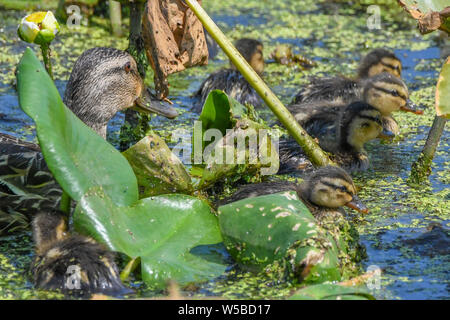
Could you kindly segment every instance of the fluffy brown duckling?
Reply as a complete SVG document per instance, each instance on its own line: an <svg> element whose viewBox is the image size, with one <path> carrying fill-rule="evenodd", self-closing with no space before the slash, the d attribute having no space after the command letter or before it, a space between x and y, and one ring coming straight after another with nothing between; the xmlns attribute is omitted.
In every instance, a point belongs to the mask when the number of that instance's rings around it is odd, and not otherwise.
<svg viewBox="0 0 450 320"><path fill-rule="evenodd" d="M323 108L309 117L300 121L300 123L311 136L317 139L321 148L330 153L333 160L337 162L340 166L351 172L361 170L366 170L369 165L369 159L363 145L371 140L376 139L382 133L387 136L392 136L393 133L383 128L381 112L365 102L353 102L342 112L340 108ZM294 139L290 138L289 139L280 141L279 148L280 166L279 173L289 173L301 169L310 168L311 164L307 159L303 151Z"/></svg>
<svg viewBox="0 0 450 320"><path fill-rule="evenodd" d="M115 263L114 254L90 238L79 235L68 235L65 218L60 212L54 211L52 212L40 212L34 218L32 224L33 234L36 250L36 254L32 264L31 271L35 287L47 290L59 290L63 293L80 297L85 297L95 293L101 293L109 295L118 296L131 293L121 282L118 268Z"/></svg>
<svg viewBox="0 0 450 320"><path fill-rule="evenodd" d="M347 206L360 212L367 213L368 211L367 207L363 205L357 196L355 187L352 179L346 171L341 168L333 166L326 166L316 170L306 177L302 183L298 184L284 181L276 182L269 182L242 186L230 197L224 200L221 205L249 198L291 190L296 191L299 197L316 217L321 217L337 210L340 211L342 206Z"/></svg>
<svg viewBox="0 0 450 320"><path fill-rule="evenodd" d="M325 95L323 99L302 103L295 103L288 106L289 109L299 121L310 116L322 108L337 107L344 108L353 101L364 101L380 111L383 116L383 125L385 129L397 134L399 133L398 123L393 118L391 114L398 111L407 111L420 114L422 111L417 111L417 107L409 98L409 92L404 82L400 79L388 73L384 72L362 81L358 85L357 90L341 95L338 93L336 97L329 96ZM331 81L326 84L329 91L334 93L333 85L335 84ZM318 86L316 90L321 90Z"/></svg>
<svg viewBox="0 0 450 320"><path fill-rule="evenodd" d="M193 96L195 100L194 107L194 112L201 112L203 106L209 93L213 90L219 89L223 91L228 95L235 99L243 105L250 104L255 107L259 107L263 105L263 101L252 87L231 62L230 63L230 68L222 69L213 73L201 84L200 88ZM263 45L259 40L245 38L236 41L235 46L236 48L259 75L261 75L264 70Z"/></svg>
<svg viewBox="0 0 450 320"><path fill-rule="evenodd" d="M398 78L401 78L402 64L399 58L393 53L384 49L374 49L365 56L361 61L358 69L356 78L350 78L342 76L319 78L313 78L309 84L304 87L297 93L292 102L294 104L323 100L331 101L337 99L342 99L348 103L352 101L354 97L359 95L362 87L362 81L379 74L385 72L389 73Z"/></svg>

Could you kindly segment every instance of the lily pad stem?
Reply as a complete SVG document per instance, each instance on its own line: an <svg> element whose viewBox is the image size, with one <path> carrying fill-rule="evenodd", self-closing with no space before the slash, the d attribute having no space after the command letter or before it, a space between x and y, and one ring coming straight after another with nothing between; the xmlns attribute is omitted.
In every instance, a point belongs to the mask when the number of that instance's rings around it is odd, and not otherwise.
<svg viewBox="0 0 450 320"><path fill-rule="evenodd" d="M44 44L40 46L44 62L44 65L51 79L54 80L53 71L52 73L51 57L51 53L50 44Z"/></svg>
<svg viewBox="0 0 450 320"><path fill-rule="evenodd" d="M318 145L298 123L293 116L278 98L270 89L237 50L199 4L196 0L184 0L201 22L206 29L227 55L232 62L250 84L256 91L269 107L275 115L286 128L302 148L306 155L315 166L325 166L333 163Z"/></svg>
<svg viewBox="0 0 450 320"><path fill-rule="evenodd" d="M51 55L50 44L48 43L49 44L44 44L40 46L44 62L44 65L51 79L54 80L54 78L52 70L51 60ZM60 204L60 210L64 212L65 214L69 214L70 212L71 197L63 190L61 197Z"/></svg>

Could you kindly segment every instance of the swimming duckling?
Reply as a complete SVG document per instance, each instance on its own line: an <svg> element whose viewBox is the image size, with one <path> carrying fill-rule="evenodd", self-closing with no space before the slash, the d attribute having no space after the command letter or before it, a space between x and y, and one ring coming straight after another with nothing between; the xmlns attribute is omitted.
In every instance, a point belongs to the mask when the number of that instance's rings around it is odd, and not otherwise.
<svg viewBox="0 0 450 320"><path fill-rule="evenodd" d="M101 47L87 50L79 57L75 63L67 85L64 97L65 104L84 122L104 138L106 138L107 123L118 111L133 107L142 112L154 112L170 118L176 117L177 112L174 108L155 99L146 88L137 70L137 66L133 57L126 52L118 49ZM9 219L8 216L29 217L39 209L45 210L50 207L57 208L61 193L60 188L49 171L41 153L38 145L23 141L9 135L0 133L0 206L0 233L8 228L16 219ZM28 192L17 192L17 190L25 190Z"/></svg>
<svg viewBox="0 0 450 320"><path fill-rule="evenodd" d="M385 49L374 49L362 59L358 68L356 79L342 76L319 78L313 78L309 84L304 87L297 93L292 102L294 104L323 100L331 101L340 98L348 103L352 102L354 98L358 96L362 86L361 82L368 78L384 72L389 73L396 77L401 78L402 65L401 62L395 54Z"/></svg>
<svg viewBox="0 0 450 320"><path fill-rule="evenodd" d="M201 112L203 106L209 93L213 90L218 89L223 91L228 95L235 99L243 105L250 104L256 107L262 106L263 102L262 100L256 92L231 62L230 63L230 68L220 70L212 74L201 84L200 88L193 96L196 100L193 111L197 112ZM262 43L256 40L244 38L239 40L235 43L235 47L242 55L256 72L261 75L264 70L263 47Z"/></svg>
<svg viewBox="0 0 450 320"><path fill-rule="evenodd" d="M358 83L355 90L346 92L338 92L335 97L325 94L322 99L301 103L290 104L288 108L300 122L303 117L308 117L315 112L320 111L320 107L328 108L329 107L337 107L344 108L353 101L364 101L380 111L383 116L383 125L385 129L398 135L399 130L398 125L391 115L392 112L401 111L413 112L420 114L422 111L416 111L417 107L409 98L408 90L404 82L400 79L388 73L384 72L367 79ZM321 91L326 92L333 92L334 82L330 81L322 88L316 86L317 94ZM336 84L339 80L335 77Z"/></svg>
<svg viewBox="0 0 450 320"><path fill-rule="evenodd" d="M40 212L34 218L32 224L33 234L36 250L36 255L32 263L31 271L33 278L34 285L38 288L49 290L60 290L64 293L84 297L94 293L102 293L110 295L122 295L132 293L121 282L118 269L114 260L114 254L90 238L78 235L68 235L65 217L58 211L51 212Z"/></svg>
<svg viewBox="0 0 450 320"><path fill-rule="evenodd" d="M369 165L369 159L363 145L368 141L378 138L382 132L387 136L391 136L394 134L383 128L381 112L365 102L353 102L342 112L340 108L318 108L322 110L299 122L312 137L317 139L319 144L323 150L331 153L331 158L348 171L366 170ZM279 146L280 168L279 173L287 173L301 169L311 167L302 150L293 138L285 140L281 140Z"/></svg>
<svg viewBox="0 0 450 320"><path fill-rule="evenodd" d="M352 180L348 173L341 168L333 166L325 166L314 171L300 184L285 181L275 182L269 182L242 186L230 197L224 200L221 205L249 198L291 190L296 191L299 197L310 210L315 217L321 217L330 213L336 210L340 211L339 207L346 206L366 214L368 211L367 207L362 204L356 194L356 189Z"/></svg>

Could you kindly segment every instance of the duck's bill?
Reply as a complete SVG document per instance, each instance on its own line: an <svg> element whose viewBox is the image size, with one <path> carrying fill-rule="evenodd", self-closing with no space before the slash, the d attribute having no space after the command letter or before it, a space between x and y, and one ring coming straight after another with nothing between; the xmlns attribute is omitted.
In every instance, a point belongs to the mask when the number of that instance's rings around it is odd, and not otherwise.
<svg viewBox="0 0 450 320"><path fill-rule="evenodd" d="M135 101L135 105L134 109L139 112L148 113L155 113L171 119L177 118L178 114L177 110L171 106L168 102L162 101L158 99L150 93L148 89L144 89L140 97Z"/></svg>
<svg viewBox="0 0 450 320"><path fill-rule="evenodd" d="M420 110L418 105L417 105L409 99L406 102L405 106L402 106L400 109L403 111L407 112L411 112L415 114L419 115L423 114L423 110Z"/></svg>
<svg viewBox="0 0 450 320"><path fill-rule="evenodd" d="M367 214L369 211L369 210L361 201L356 195L354 195L352 200L346 204L346 206L357 211L361 213Z"/></svg>
<svg viewBox="0 0 450 320"><path fill-rule="evenodd" d="M378 137L381 139L389 140L395 137L395 134L391 131L385 128L384 127L381 133L380 133Z"/></svg>

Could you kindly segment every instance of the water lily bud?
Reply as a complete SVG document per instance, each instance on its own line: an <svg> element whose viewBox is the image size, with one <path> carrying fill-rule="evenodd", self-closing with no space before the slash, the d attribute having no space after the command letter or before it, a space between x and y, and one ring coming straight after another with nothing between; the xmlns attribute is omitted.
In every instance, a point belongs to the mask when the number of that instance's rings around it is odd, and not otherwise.
<svg viewBox="0 0 450 320"><path fill-rule="evenodd" d="M18 34L20 38L24 41L31 43L35 43L41 45L49 43L54 39L56 34L59 32L60 28L59 24L51 11L46 12L36 12L29 15L23 18L19 26L18 30Z"/></svg>

